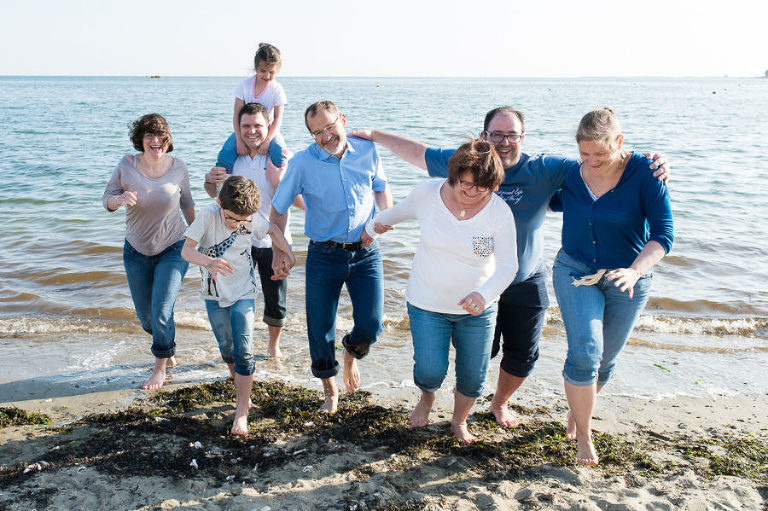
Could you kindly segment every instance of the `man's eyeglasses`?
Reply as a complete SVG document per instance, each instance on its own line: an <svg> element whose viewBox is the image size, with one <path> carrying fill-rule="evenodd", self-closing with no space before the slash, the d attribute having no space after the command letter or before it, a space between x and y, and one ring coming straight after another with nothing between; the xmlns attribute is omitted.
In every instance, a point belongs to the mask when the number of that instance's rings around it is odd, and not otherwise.
<svg viewBox="0 0 768 511"><path fill-rule="evenodd" d="M239 225L244 224L250 222L252 218L250 217L246 219L238 219L231 216L224 212L223 214L225 220L232 223L236 223Z"/></svg>
<svg viewBox="0 0 768 511"><path fill-rule="evenodd" d="M488 138L491 142L497 144L502 143L505 138L512 144L518 143L522 139L522 134L508 134L501 132L490 132L486 130L485 133Z"/></svg>
<svg viewBox="0 0 768 511"><path fill-rule="evenodd" d="M310 133L315 139L322 135L329 134L336 126L341 114L339 114L333 122L325 127L319 130L314 131L310 131Z"/></svg>
<svg viewBox="0 0 768 511"><path fill-rule="evenodd" d="M479 193L483 193L487 192L489 188L484 186L479 186L474 183L470 181L459 179L459 184L461 189L465 191L469 191L475 188Z"/></svg>

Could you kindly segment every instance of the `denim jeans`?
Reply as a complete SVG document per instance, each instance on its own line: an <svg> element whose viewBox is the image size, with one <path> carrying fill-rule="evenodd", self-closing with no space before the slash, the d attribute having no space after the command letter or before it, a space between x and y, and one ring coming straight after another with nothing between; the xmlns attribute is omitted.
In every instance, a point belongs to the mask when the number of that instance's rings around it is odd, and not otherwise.
<svg viewBox="0 0 768 511"><path fill-rule="evenodd" d="M232 172L234 164L238 157L235 134L232 133L222 147L217 157L216 166L225 168L228 174ZM284 149L285 143L279 132L270 143L268 150L268 156L275 166L281 166L285 161L286 153Z"/></svg>
<svg viewBox="0 0 768 511"><path fill-rule="evenodd" d="M123 261L132 298L137 315L143 329L153 337L151 351L156 358L169 358L175 354L175 340L174 307L177 296L189 264L181 256L181 251L184 241L176 242L157 255L146 256L135 250L126 239L123 250Z"/></svg>
<svg viewBox="0 0 768 511"><path fill-rule="evenodd" d="M254 299L242 299L227 307L221 307L216 300L205 300L208 317L222 357L225 363L234 365L235 372L240 375L248 376L254 373L255 365L252 340L255 317Z"/></svg>
<svg viewBox="0 0 768 511"><path fill-rule="evenodd" d="M334 377L338 372L335 349L336 316L342 285L346 285L352 303L354 327L346 338L347 349L354 354L356 349L364 354L383 328L383 273L381 255L376 241L370 247L357 250L348 250L312 241L308 245L306 265L306 310L309 344L313 375L320 378Z"/></svg>
<svg viewBox="0 0 768 511"><path fill-rule="evenodd" d="M481 397L489 363L497 311L497 303L490 304L480 315L439 313L425 310L408 303L407 307L414 348L414 382L423 392L434 393L439 389L447 373L449 362L449 348L452 343L456 351L455 363L456 379L456 389L460 394L472 398Z"/></svg>
<svg viewBox="0 0 768 511"><path fill-rule="evenodd" d="M567 336L568 350L563 372L564 379L573 385L584 386L593 384L606 385L615 369L616 357L623 348L639 315L648 300L652 274L646 273L634 285L634 297L630 299L627 292L621 292L613 283L604 278L592 286L572 286L573 277L578 278L593 273L590 267L574 259L561 250L556 257L553 268L553 284Z"/></svg>
<svg viewBox="0 0 768 511"><path fill-rule="evenodd" d="M257 270L260 278L264 302L263 322L270 326L281 327L284 325L287 310L286 307L287 279L277 280L270 279L274 274L271 266L273 257L272 248L264 248L252 247L251 251L253 263Z"/></svg>

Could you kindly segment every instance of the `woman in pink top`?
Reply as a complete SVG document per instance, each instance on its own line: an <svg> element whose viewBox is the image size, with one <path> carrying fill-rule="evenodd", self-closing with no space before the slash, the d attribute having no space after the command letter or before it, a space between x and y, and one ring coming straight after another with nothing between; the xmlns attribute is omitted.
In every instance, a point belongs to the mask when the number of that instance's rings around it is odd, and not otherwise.
<svg viewBox="0 0 768 511"><path fill-rule="evenodd" d="M134 156L125 155L114 170L103 195L103 205L111 213L122 207L126 206L126 227L123 260L134 306L142 328L153 337L151 351L156 358L153 373L143 386L144 390L160 388L165 380L166 368L175 366L175 328L173 313L176 297L189 264L181 257L185 228L195 219L194 202L191 193L187 168L183 161L168 155L173 149L172 137L165 119L160 114L146 114L132 124L130 139L138 153Z"/></svg>

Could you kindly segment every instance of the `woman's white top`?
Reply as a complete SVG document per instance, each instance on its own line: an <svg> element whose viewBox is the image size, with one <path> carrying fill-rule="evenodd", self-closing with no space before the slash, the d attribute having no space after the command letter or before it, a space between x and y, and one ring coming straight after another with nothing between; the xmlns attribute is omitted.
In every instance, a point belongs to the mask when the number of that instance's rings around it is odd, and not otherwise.
<svg viewBox="0 0 768 511"><path fill-rule="evenodd" d="M421 231L421 237L413 261L406 292L408 302L420 308L435 312L459 314L467 313L457 302L475 290L482 295L488 305L495 301L514 278L518 269L515 226L513 214L507 204L495 194L475 216L465 220L459 220L451 213L440 196L440 191L445 179L425 181L416 186L405 199L392 207L377 214L366 226L366 231L372 238L377 236L373 229L375 223L394 225L408 219L417 218Z"/></svg>

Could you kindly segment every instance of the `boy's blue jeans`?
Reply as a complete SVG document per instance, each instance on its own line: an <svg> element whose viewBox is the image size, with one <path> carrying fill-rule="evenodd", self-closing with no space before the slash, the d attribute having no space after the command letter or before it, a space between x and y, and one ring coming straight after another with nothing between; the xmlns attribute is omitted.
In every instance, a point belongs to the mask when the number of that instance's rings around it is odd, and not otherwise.
<svg viewBox="0 0 768 511"><path fill-rule="evenodd" d="M481 397L486 378L497 314L497 303L490 304L480 315L442 313L426 310L407 303L407 307L414 348L414 382L423 392L434 393L440 388L448 370L450 345L453 344L456 351L455 363L456 379L456 390L464 396L474 398Z"/></svg>
<svg viewBox="0 0 768 511"><path fill-rule="evenodd" d="M255 317L254 299L242 299L227 307L221 307L216 300L204 300L213 333L218 343L221 356L225 363L234 365L234 369L237 374L244 376L253 375L255 368L255 363L252 340Z"/></svg>
<svg viewBox="0 0 768 511"><path fill-rule="evenodd" d="M651 281L651 273L645 273L634 286L634 296L630 299L627 292L621 292L614 284L603 277L597 284L590 286L572 286L573 277L578 278L593 273L590 267L571 257L561 250L556 257L553 268L553 284L567 336L568 350L563 372L564 379L573 385L584 386L593 384L604 385L609 381L615 368L617 356L623 348L640 313L644 308L649 296Z"/></svg>
<svg viewBox="0 0 768 511"><path fill-rule="evenodd" d="M217 158L216 166L225 168L228 174L232 172L234 164L238 157L235 134L232 133L221 148ZM275 166L280 166L284 164L286 159L285 142L279 132L273 139L270 144L268 152L269 157Z"/></svg>
<svg viewBox="0 0 768 511"><path fill-rule="evenodd" d="M176 242L157 255L145 256L133 248L126 239L123 250L123 260L131 295L137 315L143 329L153 337L151 351L156 358L169 358L175 354L175 338L174 305L185 274L188 268L188 262L181 257L181 251L184 241Z"/></svg>

